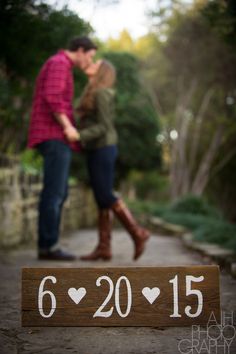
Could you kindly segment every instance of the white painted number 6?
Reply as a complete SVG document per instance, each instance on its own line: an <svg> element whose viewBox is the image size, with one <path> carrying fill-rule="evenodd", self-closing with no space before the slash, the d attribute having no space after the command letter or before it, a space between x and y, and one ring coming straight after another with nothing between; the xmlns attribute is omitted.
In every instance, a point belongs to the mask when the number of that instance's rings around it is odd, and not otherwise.
<svg viewBox="0 0 236 354"><path fill-rule="evenodd" d="M45 282L48 280L51 280L54 285L57 281L55 277L53 276L47 276L45 277L44 277L40 284L38 294L38 307L40 315L45 318L50 318L53 314L55 312L56 306L56 299L54 295L51 291L47 290L43 290ZM51 298L51 309L49 313L50 314L45 314L43 310L43 298L45 295L49 295Z"/></svg>

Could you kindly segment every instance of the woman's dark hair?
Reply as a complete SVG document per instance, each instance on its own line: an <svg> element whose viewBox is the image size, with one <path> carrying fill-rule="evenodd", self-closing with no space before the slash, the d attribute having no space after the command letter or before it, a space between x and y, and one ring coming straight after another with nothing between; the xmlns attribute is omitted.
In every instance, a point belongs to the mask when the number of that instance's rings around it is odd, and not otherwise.
<svg viewBox="0 0 236 354"><path fill-rule="evenodd" d="M85 88L80 100L80 104L79 105L78 110L83 111L88 111L94 109L95 103L95 94L97 90L107 88L112 88L115 83L116 79L116 72L115 68L112 64L112 63L108 61L103 59L101 62L100 66L95 76L94 77L92 82L89 82Z"/></svg>
<svg viewBox="0 0 236 354"><path fill-rule="evenodd" d="M73 38L69 43L68 48L68 50L69 50L73 52L77 51L79 48L83 48L85 52L86 52L93 49L97 50L97 46L93 43L91 39L86 36L81 36Z"/></svg>

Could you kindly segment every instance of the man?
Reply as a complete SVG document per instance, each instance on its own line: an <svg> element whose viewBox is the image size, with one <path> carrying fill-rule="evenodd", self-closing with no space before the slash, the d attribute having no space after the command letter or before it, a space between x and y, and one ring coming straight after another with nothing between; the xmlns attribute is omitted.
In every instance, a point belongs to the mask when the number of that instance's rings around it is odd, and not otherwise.
<svg viewBox="0 0 236 354"><path fill-rule="evenodd" d="M70 42L67 50L61 50L56 54L48 59L41 69L36 82L29 132L28 147L33 148L37 148L43 157L44 165L44 172L43 187L40 198L39 209L38 236L38 258L50 260L74 260L75 256L62 250L58 245L59 234L62 206L67 196L69 171L71 158L71 150L78 150L78 133L75 127L72 104L73 94L73 77L72 70L75 65L84 71L91 63L94 55L95 55L97 47L88 37L77 37Z"/></svg>

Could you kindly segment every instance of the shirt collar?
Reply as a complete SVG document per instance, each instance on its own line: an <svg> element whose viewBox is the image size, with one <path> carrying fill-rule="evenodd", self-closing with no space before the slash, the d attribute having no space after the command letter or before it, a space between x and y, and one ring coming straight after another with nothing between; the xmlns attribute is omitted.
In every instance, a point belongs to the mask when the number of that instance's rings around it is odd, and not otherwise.
<svg viewBox="0 0 236 354"><path fill-rule="evenodd" d="M64 56L68 61L70 65L70 67L73 67L75 65L73 61L69 57L66 53L65 50L62 49L58 51L58 54L60 54Z"/></svg>

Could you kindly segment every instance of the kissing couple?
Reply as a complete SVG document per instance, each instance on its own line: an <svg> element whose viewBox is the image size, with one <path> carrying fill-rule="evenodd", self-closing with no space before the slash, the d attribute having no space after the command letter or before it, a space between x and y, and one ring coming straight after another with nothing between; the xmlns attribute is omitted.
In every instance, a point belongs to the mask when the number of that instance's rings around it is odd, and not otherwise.
<svg viewBox="0 0 236 354"><path fill-rule="evenodd" d="M97 47L89 37L81 36L71 40L67 49L61 50L47 60L42 67L36 80L28 137L28 147L37 149L43 158L43 187L40 195L38 225L38 260L52 260L71 261L77 259L76 256L62 249L58 244L62 208L68 194L68 182L72 151L78 154L82 150L86 159L90 182L98 209L98 244L93 252L79 258L85 261L110 260L112 256L111 248L112 214L118 218L130 235L134 244L134 260L138 259L144 251L146 242L150 236L150 232L139 225L123 201L113 193L113 186L115 163L117 156L117 134L114 123L115 110L114 103L115 94L114 87L116 79L116 71L114 67L109 61L102 59L94 61ZM76 109L80 120L79 129L77 129L74 116L73 101L74 96L73 87L74 83L73 74L74 66L84 72L88 78L88 82L81 96L79 105Z"/></svg>

